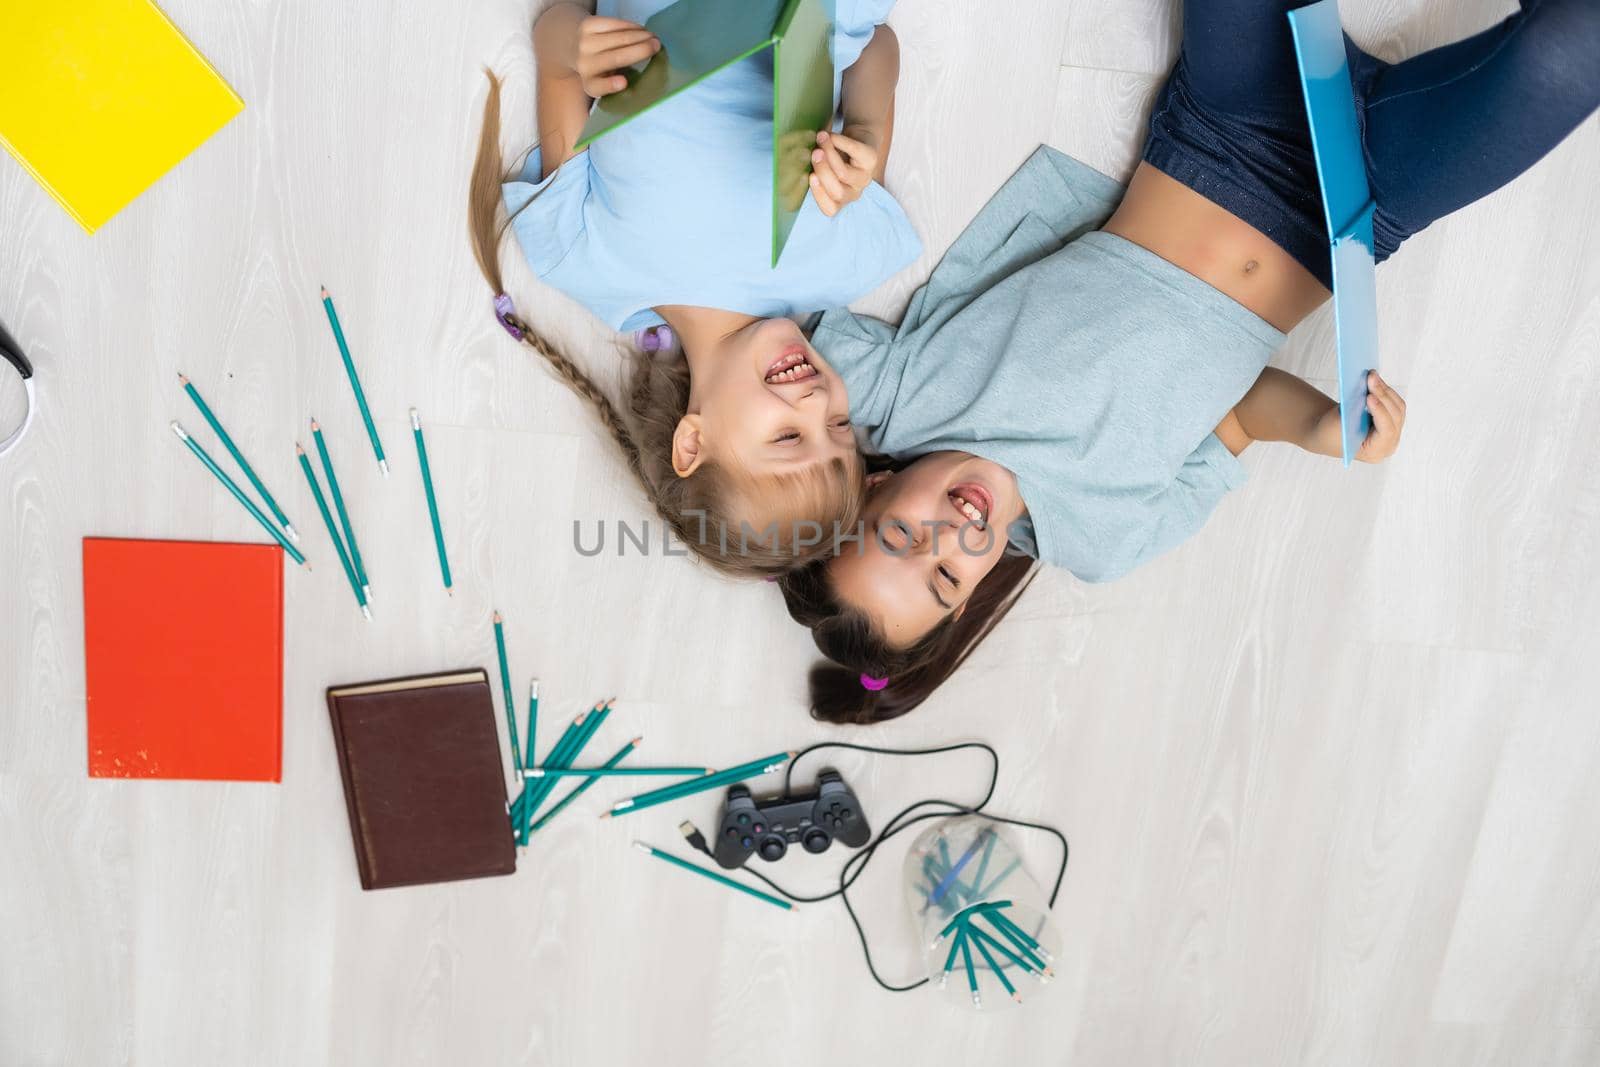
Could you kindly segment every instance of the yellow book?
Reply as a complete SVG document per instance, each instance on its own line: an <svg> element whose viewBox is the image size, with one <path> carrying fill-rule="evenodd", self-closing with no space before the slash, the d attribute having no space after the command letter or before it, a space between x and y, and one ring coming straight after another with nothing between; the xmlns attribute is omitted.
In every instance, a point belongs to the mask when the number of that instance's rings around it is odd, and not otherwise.
<svg viewBox="0 0 1600 1067"><path fill-rule="evenodd" d="M243 102L150 0L0 0L0 141L90 234L211 136L243 108Z"/></svg>

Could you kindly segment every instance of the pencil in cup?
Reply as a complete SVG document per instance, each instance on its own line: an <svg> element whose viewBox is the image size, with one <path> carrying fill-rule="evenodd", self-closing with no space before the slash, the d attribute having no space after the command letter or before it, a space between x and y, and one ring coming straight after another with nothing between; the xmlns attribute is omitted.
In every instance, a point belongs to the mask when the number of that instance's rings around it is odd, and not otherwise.
<svg viewBox="0 0 1600 1067"><path fill-rule="evenodd" d="M372 617L356 575L322 491L303 447L297 442L295 447L298 461L312 493L325 526L338 555L348 581L362 613L369 621Z"/></svg>
<svg viewBox="0 0 1600 1067"><path fill-rule="evenodd" d="M1006 992L1014 1001L1021 1003L1022 999L1015 987L984 943L979 937L969 935L968 940L972 946L976 948L986 964L999 981ZM972 931L977 932L975 926Z"/></svg>
<svg viewBox="0 0 1600 1067"><path fill-rule="evenodd" d="M1013 938L1022 942L1030 949L1048 957L1049 953L1044 950L1041 943L1026 931L1005 913L1012 907L1012 902L1008 900L999 902L985 902L975 906L973 910L985 916L998 926L1004 927Z"/></svg>
<svg viewBox="0 0 1600 1067"><path fill-rule="evenodd" d="M453 596L452 580L444 538L425 442L417 409L413 407L410 411L410 419L429 512L438 560L444 587Z"/></svg>
<svg viewBox="0 0 1600 1067"><path fill-rule="evenodd" d="M942 971L939 982L939 989L945 988L950 974L954 967L957 958L960 952L966 936L966 932L964 928L957 937L953 940Z"/></svg>
<svg viewBox="0 0 1600 1067"><path fill-rule="evenodd" d="M966 971L972 1000L975 1007L981 1008L981 1000L978 987L976 971L973 962L968 938L964 930L959 940L959 946Z"/></svg>
<svg viewBox="0 0 1600 1067"><path fill-rule="evenodd" d="M354 571L367 602L371 602L371 587L349 515L325 439L317 419L312 418L309 425L343 534L346 547L349 553Z"/></svg>
<svg viewBox="0 0 1600 1067"><path fill-rule="evenodd" d="M170 425L173 432L246 509L252 516L282 547L295 562L309 569L309 565L303 555L267 516L261 512L242 490L215 462L198 443L194 441L177 421L173 421Z"/></svg>
<svg viewBox="0 0 1600 1067"><path fill-rule="evenodd" d="M299 543L299 535L273 496L259 477L188 377L180 373L179 378L183 388L261 498L291 542Z"/></svg>
<svg viewBox="0 0 1600 1067"><path fill-rule="evenodd" d="M620 801L600 817L607 818L639 810L771 772L780 768L794 756L794 752L781 752L768 757L653 791Z"/></svg>
<svg viewBox="0 0 1600 1067"><path fill-rule="evenodd" d="M634 841L634 847L680 868L700 875L705 878L723 885L787 911L795 910L790 902L758 890L696 864L689 862L669 853L654 848L642 842Z"/></svg>
<svg viewBox="0 0 1600 1067"><path fill-rule="evenodd" d="M387 478L389 469L377 431L337 313L328 290L322 286L321 299L334 336L367 433L382 474Z"/></svg>
<svg viewBox="0 0 1600 1067"><path fill-rule="evenodd" d="M1053 969L1025 959L1009 946L974 923L969 923L966 929L969 935L989 945L1004 955L1019 968L1035 977L1041 984L1049 982L1054 973Z"/></svg>

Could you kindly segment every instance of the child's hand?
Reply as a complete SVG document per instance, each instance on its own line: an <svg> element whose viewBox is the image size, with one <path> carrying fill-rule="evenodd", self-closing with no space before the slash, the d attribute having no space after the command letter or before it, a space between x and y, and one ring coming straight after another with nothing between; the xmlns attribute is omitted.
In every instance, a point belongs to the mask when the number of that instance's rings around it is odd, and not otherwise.
<svg viewBox="0 0 1600 1067"><path fill-rule="evenodd" d="M580 78L584 94L597 99L628 87L628 79L618 71L654 56L661 48L659 39L640 25L620 19L600 16L586 16L579 23L574 55L570 64L572 70Z"/></svg>
<svg viewBox="0 0 1600 1067"><path fill-rule="evenodd" d="M811 190L822 212L829 217L836 215L842 207L860 198L871 181L878 162L878 149L864 142L840 133L822 131L817 134L818 148L811 153L813 172L809 180Z"/></svg>
<svg viewBox="0 0 1600 1067"><path fill-rule="evenodd" d="M1369 372L1367 406L1374 424L1354 458L1360 462L1378 463L1392 456L1398 447L1406 417L1406 404L1402 397L1375 372ZM1338 410L1336 406L1330 413L1337 420Z"/></svg>

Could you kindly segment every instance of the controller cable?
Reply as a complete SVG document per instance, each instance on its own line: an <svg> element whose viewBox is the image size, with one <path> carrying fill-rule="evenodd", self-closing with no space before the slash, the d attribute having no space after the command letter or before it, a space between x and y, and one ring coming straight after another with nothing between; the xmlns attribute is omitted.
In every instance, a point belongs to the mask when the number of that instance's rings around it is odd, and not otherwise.
<svg viewBox="0 0 1600 1067"><path fill-rule="evenodd" d="M789 796L795 766L806 756L822 749L836 748L889 756L926 756L968 749L981 749L988 755L991 767L987 788L977 804L966 805L943 799L926 799L910 804L890 819L869 843L849 858L840 870L838 888L811 897L790 892L765 875L747 866L740 868L786 898L797 903L814 903L838 897L845 907L861 945L866 965L873 979L886 991L901 992L916 989L931 980L927 976L905 985L894 985L885 980L876 969L864 927L849 899L848 890L860 878L880 845L912 826L927 819L980 813L992 821L1050 833L1061 843L1061 858L1047 904L1053 908L1061 887L1069 857L1068 839L1056 828L1037 823L985 813L996 789L999 771L999 756L988 743L973 741L920 749L897 749L842 742L819 742L800 751L787 765L782 794ZM686 821L680 828L689 844L707 856L714 856L702 832Z"/></svg>

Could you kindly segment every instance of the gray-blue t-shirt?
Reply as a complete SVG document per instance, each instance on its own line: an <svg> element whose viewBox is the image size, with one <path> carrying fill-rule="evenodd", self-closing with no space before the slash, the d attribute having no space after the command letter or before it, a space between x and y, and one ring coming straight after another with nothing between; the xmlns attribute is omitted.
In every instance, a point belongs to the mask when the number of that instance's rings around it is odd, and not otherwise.
<svg viewBox="0 0 1600 1067"><path fill-rule="evenodd" d="M1212 431L1257 379L1285 335L1217 289L1133 243L1098 230L1121 199L1121 185L1053 149L1041 147L981 210L913 298L899 327L844 311L829 311L817 326L812 342L847 382L853 420L875 449L901 459L941 450L963 450L1001 464L1015 473L1033 528L1012 537L1043 560L1089 581L1109 581L1175 546L1199 529L1224 494L1244 482L1243 468Z"/></svg>

